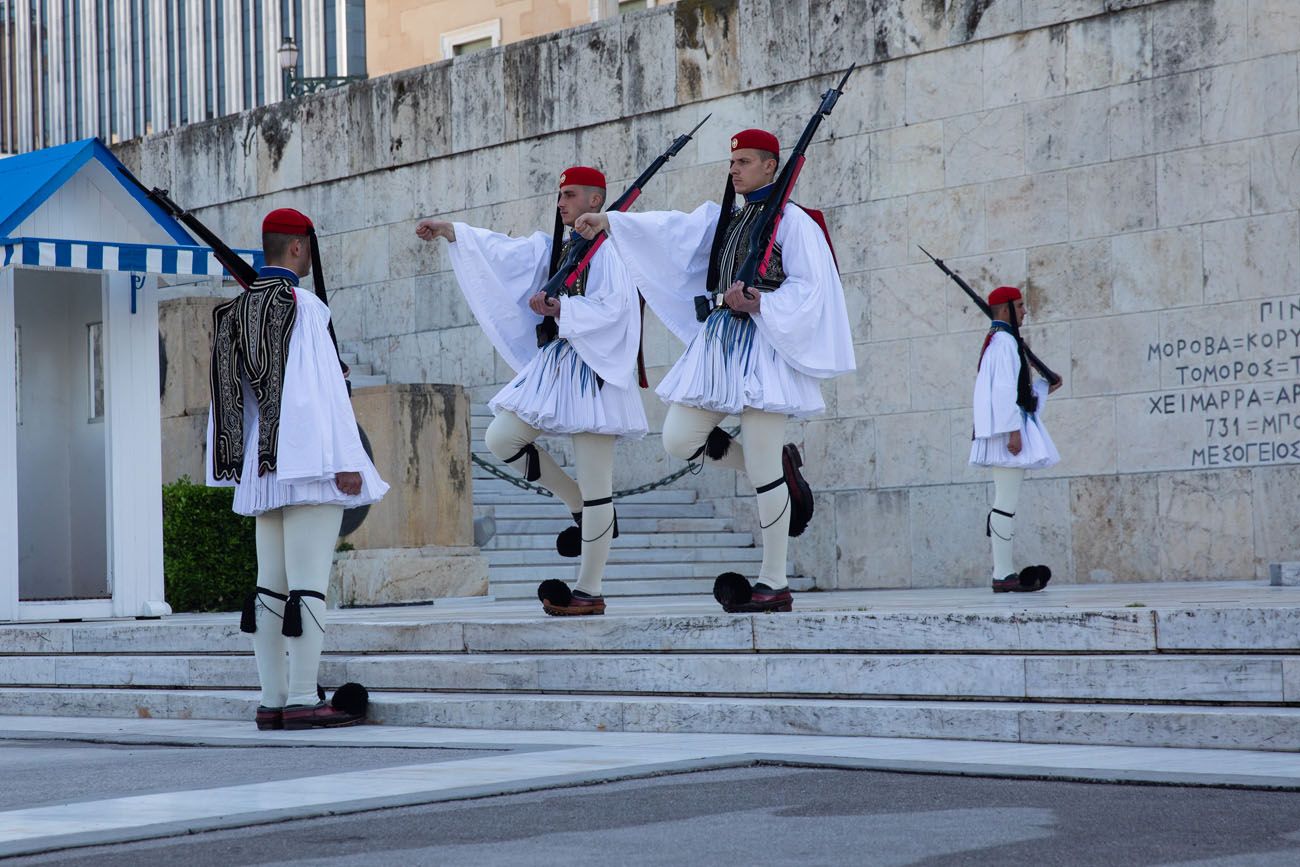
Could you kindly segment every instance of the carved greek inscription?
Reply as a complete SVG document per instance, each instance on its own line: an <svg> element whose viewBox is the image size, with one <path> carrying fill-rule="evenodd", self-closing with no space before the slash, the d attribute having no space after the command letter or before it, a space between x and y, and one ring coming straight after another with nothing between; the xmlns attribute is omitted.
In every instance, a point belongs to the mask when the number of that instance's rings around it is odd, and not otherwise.
<svg viewBox="0 0 1300 867"><path fill-rule="evenodd" d="M1192 444L1186 463L1191 467L1217 467L1300 462L1300 365L1300 298L1259 301L1256 326L1242 333L1213 333L1173 337L1147 345L1146 360L1160 362L1171 390L1147 396L1147 414L1186 421L1188 416L1198 417L1204 441Z"/></svg>

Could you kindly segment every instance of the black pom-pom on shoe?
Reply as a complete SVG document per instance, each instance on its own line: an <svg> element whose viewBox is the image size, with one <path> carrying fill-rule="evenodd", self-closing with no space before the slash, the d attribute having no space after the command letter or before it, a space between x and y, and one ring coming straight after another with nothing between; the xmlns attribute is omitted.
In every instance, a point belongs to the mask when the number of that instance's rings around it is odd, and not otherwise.
<svg viewBox="0 0 1300 867"><path fill-rule="evenodd" d="M746 604L752 599L753 589L749 581L743 576L735 572L726 572L719 575L715 581L713 592L715 600L727 611L737 606Z"/></svg>
<svg viewBox="0 0 1300 867"><path fill-rule="evenodd" d="M538 586L537 594L539 601L561 607L569 605L572 599L572 592L566 583L558 579L547 579Z"/></svg>
<svg viewBox="0 0 1300 867"><path fill-rule="evenodd" d="M1051 576L1051 571L1045 566L1027 566L1019 572L1020 592L1033 592L1041 590L1046 586Z"/></svg>
<svg viewBox="0 0 1300 867"><path fill-rule="evenodd" d="M338 711L364 718L368 709L368 690L359 683L349 682L339 687L334 693L329 704Z"/></svg>

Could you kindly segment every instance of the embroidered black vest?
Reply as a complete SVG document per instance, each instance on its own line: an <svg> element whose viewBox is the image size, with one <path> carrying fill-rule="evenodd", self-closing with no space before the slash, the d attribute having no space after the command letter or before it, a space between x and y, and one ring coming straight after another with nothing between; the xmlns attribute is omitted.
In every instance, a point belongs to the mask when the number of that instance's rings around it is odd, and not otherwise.
<svg viewBox="0 0 1300 867"><path fill-rule="evenodd" d="M547 316L536 326L537 342L538 348L542 347L558 337L558 325L553 317ZM572 287L562 287L560 293L565 296L580 296L585 295L585 286L590 268L589 266L579 271ZM564 261L572 246L578 239L571 236L562 246L557 261Z"/></svg>
<svg viewBox="0 0 1300 867"><path fill-rule="evenodd" d="M746 204L734 213L727 227L726 235L719 251L718 286L710 287L713 292L724 293L729 289L748 253L748 244L753 227L761 215L765 202L760 201ZM781 246L778 241L773 246L766 273L757 278L754 288L764 292L775 291L784 281L786 276L782 264Z"/></svg>
<svg viewBox="0 0 1300 867"><path fill-rule="evenodd" d="M258 476L276 469L280 411L289 342L297 311L293 283L287 279L272 277L255 281L249 289L237 298L217 307L213 314L213 345L210 376L213 410L213 474L216 479L240 481L245 450L243 381L247 379L257 403L259 415Z"/></svg>

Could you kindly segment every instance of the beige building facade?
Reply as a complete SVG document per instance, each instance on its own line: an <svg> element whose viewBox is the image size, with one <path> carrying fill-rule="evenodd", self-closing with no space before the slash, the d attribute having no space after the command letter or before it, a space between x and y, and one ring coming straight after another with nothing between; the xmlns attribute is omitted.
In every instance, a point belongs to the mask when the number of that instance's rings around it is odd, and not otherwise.
<svg viewBox="0 0 1300 867"><path fill-rule="evenodd" d="M367 52L370 76L382 75L604 19L671 3L676 0L366 0Z"/></svg>

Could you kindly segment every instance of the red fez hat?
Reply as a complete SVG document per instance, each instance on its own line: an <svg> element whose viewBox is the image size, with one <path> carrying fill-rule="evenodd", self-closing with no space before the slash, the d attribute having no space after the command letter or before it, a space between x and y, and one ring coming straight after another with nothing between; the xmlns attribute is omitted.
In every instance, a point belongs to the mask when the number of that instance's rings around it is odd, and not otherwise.
<svg viewBox="0 0 1300 867"><path fill-rule="evenodd" d="M301 236L305 236L314 231L314 225L308 217L295 209L287 208L282 208L270 212L264 219L262 226L263 234L279 234Z"/></svg>
<svg viewBox="0 0 1300 867"><path fill-rule="evenodd" d="M731 142L731 150L746 149L755 149L780 154L780 145L776 136L769 132L759 129L746 129L734 135Z"/></svg>
<svg viewBox="0 0 1300 867"><path fill-rule="evenodd" d="M573 166L561 173L559 180L559 186L577 185L595 187L602 189L607 188L606 179L603 173L597 169L585 166Z"/></svg>
<svg viewBox="0 0 1300 867"><path fill-rule="evenodd" d="M988 295L988 302L990 306L995 306L1011 302L1022 299L1022 294L1018 288L1009 286L1003 286L995 289Z"/></svg>

